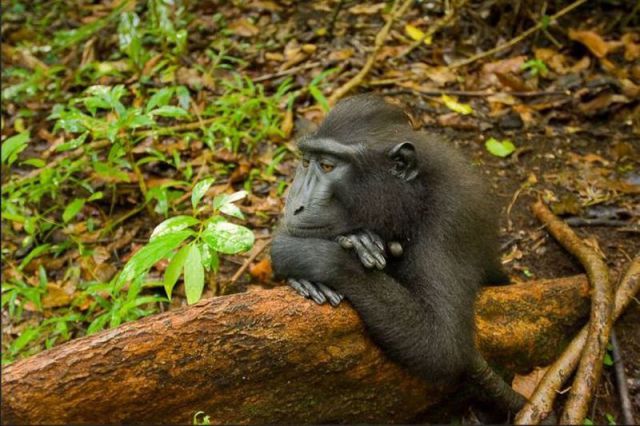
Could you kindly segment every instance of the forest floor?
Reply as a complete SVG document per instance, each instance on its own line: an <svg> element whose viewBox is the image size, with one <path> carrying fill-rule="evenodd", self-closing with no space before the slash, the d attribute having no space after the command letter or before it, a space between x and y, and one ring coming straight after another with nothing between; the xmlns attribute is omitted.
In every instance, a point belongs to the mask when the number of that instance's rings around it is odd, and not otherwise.
<svg viewBox="0 0 640 426"><path fill-rule="evenodd" d="M113 285L118 272L148 241L152 230L167 217L196 213L189 199L198 180L215 178L202 199L246 189L248 196L237 203L244 217L232 220L251 229L257 242L247 253L223 255L207 268L203 298L282 285L272 279L267 246L283 206L283 195L296 167L295 138L324 116L330 96L362 68L373 51L374 41L389 15L390 4L382 2L314 1L183 2L143 1L22 2L3 0L2 45L2 357L3 365L68 340L150 314L186 305L185 286L180 280L168 299L160 281L170 262L165 258L152 266L140 287ZM502 262L514 282L583 273L582 267L547 234L528 209L539 196L604 257L615 279L640 249L640 13L632 1L595 2L564 12L565 2L462 2L415 2L394 23L367 76L351 93L376 92L408 109L417 127L443 135L445 143L455 144L490 181L500 204ZM615 326L637 417L640 413L640 304L636 299ZM613 367L606 367L588 418L597 423L621 422ZM464 63L465 59L512 41L506 48ZM527 37L519 37L535 25L540 27Z"/></svg>

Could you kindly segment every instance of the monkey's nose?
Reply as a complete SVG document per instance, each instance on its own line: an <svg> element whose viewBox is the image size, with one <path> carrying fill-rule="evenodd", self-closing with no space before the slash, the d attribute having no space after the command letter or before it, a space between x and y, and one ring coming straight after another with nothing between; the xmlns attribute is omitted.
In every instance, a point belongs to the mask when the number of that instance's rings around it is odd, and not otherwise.
<svg viewBox="0 0 640 426"><path fill-rule="evenodd" d="M296 215L303 211L304 210L304 206L301 206L295 209L293 214Z"/></svg>

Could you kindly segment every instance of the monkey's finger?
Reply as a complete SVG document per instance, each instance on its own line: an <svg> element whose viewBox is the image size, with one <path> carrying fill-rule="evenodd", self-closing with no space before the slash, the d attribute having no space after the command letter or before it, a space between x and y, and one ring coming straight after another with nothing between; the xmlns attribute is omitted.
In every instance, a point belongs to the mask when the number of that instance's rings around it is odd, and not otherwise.
<svg viewBox="0 0 640 426"><path fill-rule="evenodd" d="M359 240L369 253L369 254L374 260L375 265L378 269L382 270L386 265L386 261L383 255L384 251L381 252L376 244L370 237L366 232L358 236Z"/></svg>
<svg viewBox="0 0 640 426"><path fill-rule="evenodd" d="M343 248L348 249L353 248L353 244L348 237L344 236L339 236L337 239L338 242Z"/></svg>
<svg viewBox="0 0 640 426"><path fill-rule="evenodd" d="M316 283L317 288L327 297L330 303L333 307L337 307L341 301L342 299L342 295L341 295L332 289L323 284L319 283Z"/></svg>
<svg viewBox="0 0 640 426"><path fill-rule="evenodd" d="M381 253L385 254L385 248L383 239L372 231L366 230L367 235L369 236L374 243L379 249Z"/></svg>
<svg viewBox="0 0 640 426"><path fill-rule="evenodd" d="M293 279L287 279L287 284L298 293L306 298L308 298L309 297L309 293L302 284L300 284L297 280Z"/></svg>
<svg viewBox="0 0 640 426"><path fill-rule="evenodd" d="M322 305L327 301L326 297L317 289L316 285L307 280L302 280L298 280L305 288L309 293L311 299L318 304Z"/></svg>
<svg viewBox="0 0 640 426"><path fill-rule="evenodd" d="M367 268L372 268L375 266L376 262L373 256L370 254L368 249L366 248L357 235L352 235L348 237L352 243L357 254L360 259L362 264Z"/></svg>

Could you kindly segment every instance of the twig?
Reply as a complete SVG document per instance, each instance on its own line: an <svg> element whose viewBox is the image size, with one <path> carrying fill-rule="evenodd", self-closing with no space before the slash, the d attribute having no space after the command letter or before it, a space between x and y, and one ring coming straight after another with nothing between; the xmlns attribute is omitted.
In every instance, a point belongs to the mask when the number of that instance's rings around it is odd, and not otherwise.
<svg viewBox="0 0 640 426"><path fill-rule="evenodd" d="M269 245L269 241L259 240L252 254L246 259L242 265L231 278L227 285L231 285L235 283L239 279L249 266L251 262L256 259L259 254L263 252L265 248Z"/></svg>
<svg viewBox="0 0 640 426"><path fill-rule="evenodd" d="M322 65L322 63L318 61L319 62L308 62L301 65L290 68L285 70L270 74L267 74L253 79L253 82L260 82L293 74L297 73L297 72Z"/></svg>
<svg viewBox="0 0 640 426"><path fill-rule="evenodd" d="M529 401L518 414L515 420L516 424L537 424L551 412L556 395L573 372L578 364L589 333L589 327L585 326L567 347L563 353L549 368ZM617 319L640 289L640 255L632 261L617 290L615 296L613 317Z"/></svg>
<svg viewBox="0 0 640 426"><path fill-rule="evenodd" d="M209 124L219 119L219 117L212 117L207 119L199 120L195 122L186 123L178 125L149 130L142 131L138 131L134 132L134 135L144 137L162 135L178 131L187 130L194 130L200 128L206 124Z"/></svg>
<svg viewBox="0 0 640 426"><path fill-rule="evenodd" d="M344 0L339 0L338 3L334 9L331 18L327 31L327 35L328 37L332 37L333 36L333 32L337 18L340 12L344 5Z"/></svg>
<svg viewBox="0 0 640 426"><path fill-rule="evenodd" d="M575 227L590 226L599 226L620 227L629 225L631 223L629 221L616 219L598 218L589 218L575 217L571 217L566 219L566 223L570 225Z"/></svg>
<svg viewBox="0 0 640 426"><path fill-rule="evenodd" d="M390 90L384 93L385 95L408 94L416 94L428 96L438 96L443 95L475 97L481 97L505 94L517 97L534 97L552 95L560 95L569 96L571 93L560 91L542 91L520 92L511 92L507 91L501 92L495 92L483 90L481 91L470 91L450 89L432 89L410 88L404 88L402 89ZM396 84L398 81L384 80L368 82L367 84L372 86L381 85Z"/></svg>
<svg viewBox="0 0 640 426"><path fill-rule="evenodd" d="M127 157L131 165L133 171L137 179L138 186L143 197L145 207L150 217L155 218L156 214L151 205L147 203L148 198L147 193L148 193L147 188L146 182L142 173L133 156L132 148L128 142L126 143L127 153Z"/></svg>
<svg viewBox="0 0 640 426"><path fill-rule="evenodd" d="M467 65L485 57L490 56L517 44L532 34L544 28L545 28L545 22L541 21L539 23L512 39L487 51L479 53L468 58L454 63L448 66L452 69ZM567 14L587 1L588 0L577 0L550 17L549 21L553 21Z"/></svg>
<svg viewBox="0 0 640 426"><path fill-rule="evenodd" d="M611 334L611 340L616 381L621 404L621 409L623 416L623 424L627 425L631 425L635 424L633 409L626 381L626 375L619 345L616 334L614 329Z"/></svg>
<svg viewBox="0 0 640 426"><path fill-rule="evenodd" d="M411 4L413 0L406 0L398 7L399 0L395 2L389 18L386 23L376 36L373 50L367 59L362 69L353 77L343 85L337 88L328 99L329 104L333 105L341 98L361 83L370 71L372 68L378 53L383 46L393 24L400 16L402 16Z"/></svg>
<svg viewBox="0 0 640 426"><path fill-rule="evenodd" d="M114 221L106 225L101 232L100 235L101 238L108 234L115 226L131 217L135 215L144 209L147 203L146 201L124 214Z"/></svg>
<svg viewBox="0 0 640 426"><path fill-rule="evenodd" d="M513 195L511 201L508 206L506 212L508 226L507 224L507 231L511 231L513 227L513 224L511 218L511 212L519 196L524 189L528 187L527 182L526 182L518 188Z"/></svg>
<svg viewBox="0 0 640 426"><path fill-rule="evenodd" d="M43 70L44 72L49 71L49 67L43 62L32 54L26 49L17 49L7 44L2 43L0 48L3 57L10 61L17 63L20 65L33 71Z"/></svg>

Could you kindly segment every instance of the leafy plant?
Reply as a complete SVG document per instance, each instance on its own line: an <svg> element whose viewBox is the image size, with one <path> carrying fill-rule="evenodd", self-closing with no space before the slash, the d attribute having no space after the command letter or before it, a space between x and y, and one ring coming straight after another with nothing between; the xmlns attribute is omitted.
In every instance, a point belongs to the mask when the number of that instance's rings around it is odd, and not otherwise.
<svg viewBox="0 0 640 426"><path fill-rule="evenodd" d="M279 85L275 93L269 97L265 95L263 85L255 84L251 79L234 75L233 79L220 81L226 95L217 99L205 109L203 116L210 117L211 124L204 129L205 136L204 141L213 148L215 141L222 141L223 147L235 153L243 148L250 153L258 143L273 137L282 137L280 126L282 116L279 104L284 99L291 87L291 80L287 79Z"/></svg>
<svg viewBox="0 0 640 426"><path fill-rule="evenodd" d="M322 108L326 113L330 108L327 98L325 97L320 88L320 85L325 81L327 77L336 72L339 68L331 68L322 72L311 81L308 86L308 90L311 95Z"/></svg>
<svg viewBox="0 0 640 426"><path fill-rule="evenodd" d="M195 183L191 198L194 216L182 215L165 220L157 226L152 233L148 244L131 257L116 280L116 287L121 287L127 282L145 274L154 264L167 257L170 261L165 272L164 283L166 294L170 299L174 287L180 275L184 277L185 291L188 303L192 304L200 300L204 287L205 271L217 273L219 262L218 253L231 254L247 251L254 245L254 235L248 228L226 221L223 215L239 218L243 218L242 211L233 203L245 197L247 192L240 191L230 195L217 195L213 201L213 215L202 219L197 216L204 208L197 208L213 181L212 177Z"/></svg>
<svg viewBox="0 0 640 426"><path fill-rule="evenodd" d="M546 65L542 60L538 59L531 59L524 63L520 68L524 71L529 71L530 75L533 76L539 75L546 76L548 73L548 69Z"/></svg>
<svg viewBox="0 0 640 426"><path fill-rule="evenodd" d="M613 351L613 347L611 343L610 342L607 346L606 351L604 355L603 364L608 367L610 367L614 365Z"/></svg>
<svg viewBox="0 0 640 426"><path fill-rule="evenodd" d="M202 411L199 411L194 414L193 419L193 425L211 425L211 420L209 415L206 415L206 413ZM201 420L200 416L202 416Z"/></svg>

